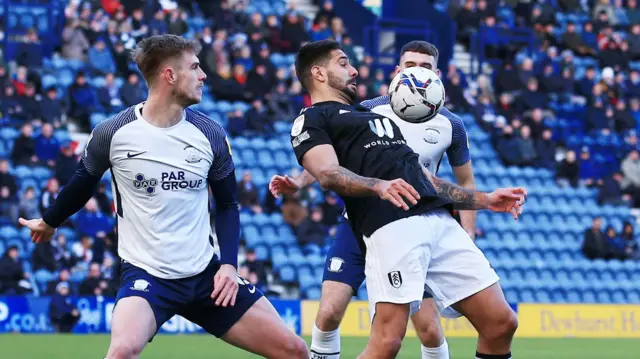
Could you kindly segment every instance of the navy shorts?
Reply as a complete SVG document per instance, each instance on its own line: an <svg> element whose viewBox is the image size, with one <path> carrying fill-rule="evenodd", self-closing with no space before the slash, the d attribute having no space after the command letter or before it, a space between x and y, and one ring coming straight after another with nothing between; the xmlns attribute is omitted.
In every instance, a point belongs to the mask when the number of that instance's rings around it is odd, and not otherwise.
<svg viewBox="0 0 640 359"><path fill-rule="evenodd" d="M338 227L336 237L329 250L326 261L323 276L323 281L333 281L343 283L349 285L353 290L355 295L365 279L365 257L361 250L357 239L347 220L343 220ZM422 298L433 298L429 292L425 291Z"/></svg>
<svg viewBox="0 0 640 359"><path fill-rule="evenodd" d="M254 286L242 278L238 277L239 289L234 306L221 307L215 305L215 301L210 298L213 288L213 279L220 266L219 259L215 255L211 262L203 272L194 276L180 279L164 279L153 276L144 270L126 262L122 262L121 277L121 285L117 295L116 302L123 298L135 296L145 298L150 305L154 313L158 330L167 321L175 315L179 315L203 328L207 332L218 337L223 336L263 294Z"/></svg>

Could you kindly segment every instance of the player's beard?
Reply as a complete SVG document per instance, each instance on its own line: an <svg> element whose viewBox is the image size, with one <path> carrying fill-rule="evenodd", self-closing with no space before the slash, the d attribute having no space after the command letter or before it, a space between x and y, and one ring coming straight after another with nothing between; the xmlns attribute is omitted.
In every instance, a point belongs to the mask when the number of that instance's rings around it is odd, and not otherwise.
<svg viewBox="0 0 640 359"><path fill-rule="evenodd" d="M330 87L338 91L345 100L350 104L356 103L357 96L356 91L351 89L349 85L355 83L355 80L350 79L345 82L344 79L329 72L328 75L329 82L328 83Z"/></svg>
<svg viewBox="0 0 640 359"><path fill-rule="evenodd" d="M201 99L192 95L187 91L182 89L183 85L182 87L180 83L173 89L172 94L176 102L185 108L198 103L202 100Z"/></svg>

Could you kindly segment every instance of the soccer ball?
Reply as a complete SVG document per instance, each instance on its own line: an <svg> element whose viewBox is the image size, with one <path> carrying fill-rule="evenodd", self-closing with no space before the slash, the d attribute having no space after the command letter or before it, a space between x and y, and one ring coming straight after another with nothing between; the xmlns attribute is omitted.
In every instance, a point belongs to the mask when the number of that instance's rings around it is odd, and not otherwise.
<svg viewBox="0 0 640 359"><path fill-rule="evenodd" d="M393 110L396 115L407 122L416 123L420 123L428 121L434 118L439 112L445 101L445 90L441 80L434 71L421 67L410 67L398 73L391 82L389 89L390 103Z"/></svg>

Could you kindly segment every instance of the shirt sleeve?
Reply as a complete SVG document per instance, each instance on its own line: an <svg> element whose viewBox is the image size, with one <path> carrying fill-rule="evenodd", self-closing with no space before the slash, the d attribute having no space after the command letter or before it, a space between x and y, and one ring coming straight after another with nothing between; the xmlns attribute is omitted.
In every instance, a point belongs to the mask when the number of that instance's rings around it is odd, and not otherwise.
<svg viewBox="0 0 640 359"><path fill-rule="evenodd" d="M211 140L212 144L211 143L214 158L208 175L210 181L218 181L223 179L236 169L232 158L232 152L231 147L224 129L220 126L214 131L214 135Z"/></svg>
<svg viewBox="0 0 640 359"><path fill-rule="evenodd" d="M452 139L451 144L447 150L447 155L451 166L456 167L462 166L470 161L469 141L463 121L452 113L448 112L449 113L442 113L451 121L452 127Z"/></svg>
<svg viewBox="0 0 640 359"><path fill-rule="evenodd" d="M97 126L91 133L84 151L82 155L82 161L89 175L101 177L111 166L110 157L110 149L112 137L115 132L115 128L112 128L110 121L105 121Z"/></svg>
<svg viewBox="0 0 640 359"><path fill-rule="evenodd" d="M291 131L291 143L299 164L302 165L302 160L305 153L316 146L326 144L332 144L331 139L328 133L327 120L326 115L320 111L312 109L304 112L294 120Z"/></svg>

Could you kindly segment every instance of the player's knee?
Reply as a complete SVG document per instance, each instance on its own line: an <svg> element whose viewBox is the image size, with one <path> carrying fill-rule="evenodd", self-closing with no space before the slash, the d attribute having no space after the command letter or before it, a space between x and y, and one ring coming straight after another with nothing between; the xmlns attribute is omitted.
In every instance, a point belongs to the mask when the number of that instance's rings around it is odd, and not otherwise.
<svg viewBox="0 0 640 359"><path fill-rule="evenodd" d="M518 318L512 310L506 310L503 314L494 316L492 320L486 324L479 334L490 340L511 340L513 337L518 327Z"/></svg>
<svg viewBox="0 0 640 359"><path fill-rule="evenodd" d="M339 327L342 320L343 316L344 309L339 307L336 303L330 303L321 307L317 315L316 324L319 329L323 331L331 331L335 330Z"/></svg>
<svg viewBox="0 0 640 359"><path fill-rule="evenodd" d="M378 350L377 350L380 354L380 358L395 358L401 349L403 337L400 335L396 335L388 334L383 336L382 340L380 340Z"/></svg>
<svg viewBox="0 0 640 359"><path fill-rule="evenodd" d="M416 325L416 330L419 338L422 344L427 347L433 348L438 347L442 344L443 340L443 334L439 323L434 321L438 319L434 319L426 322L427 323L420 323L420 325Z"/></svg>
<svg viewBox="0 0 640 359"><path fill-rule="evenodd" d="M303 339L297 336L292 335L288 340L284 341L284 346L282 350L282 355L277 358L306 359L310 356L306 344Z"/></svg>
<svg viewBox="0 0 640 359"><path fill-rule="evenodd" d="M107 356L107 359L131 359L138 358L142 350L143 349L128 343L117 343L113 344L109 351L110 356Z"/></svg>

